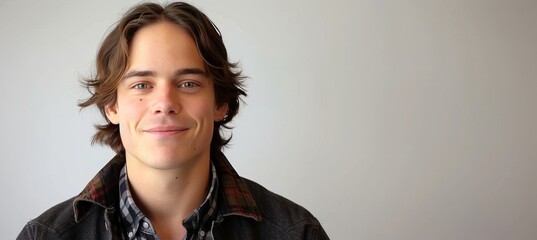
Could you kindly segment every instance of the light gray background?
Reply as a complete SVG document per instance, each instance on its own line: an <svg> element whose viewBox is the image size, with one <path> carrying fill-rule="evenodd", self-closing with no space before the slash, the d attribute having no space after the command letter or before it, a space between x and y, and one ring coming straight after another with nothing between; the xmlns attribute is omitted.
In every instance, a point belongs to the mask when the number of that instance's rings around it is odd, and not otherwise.
<svg viewBox="0 0 537 240"><path fill-rule="evenodd" d="M537 1L436 0L286 1L207 1L193 2L212 18L222 32L232 59L240 61L248 80L249 97L235 124L233 143L226 153L239 173L304 206L317 216L332 239L537 239L537 82ZM2 221L0 228L3 239L14 239L25 223L53 205L80 192L85 184L113 155L109 149L90 146L92 124L101 119L95 110L78 111L77 100L88 96L77 81L91 73L97 48L108 29L134 1L12 1L0 0L1 157L0 184Z"/></svg>

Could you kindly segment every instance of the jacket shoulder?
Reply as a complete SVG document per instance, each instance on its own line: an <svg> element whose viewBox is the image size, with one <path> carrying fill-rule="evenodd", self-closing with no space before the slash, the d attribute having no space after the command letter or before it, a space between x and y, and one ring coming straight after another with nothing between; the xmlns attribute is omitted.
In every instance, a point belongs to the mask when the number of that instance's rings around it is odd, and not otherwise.
<svg viewBox="0 0 537 240"><path fill-rule="evenodd" d="M95 211L96 209L87 212L84 217L80 218L78 222L75 219L73 206L76 196L52 207L34 219L29 221L24 227L17 238L17 240L30 239L72 239L77 237L76 234L83 233L83 228L87 228L88 225L97 224L96 221L99 217L95 215L102 211ZM90 206L90 208L100 208L97 206ZM91 229L97 228L97 225Z"/></svg>
<svg viewBox="0 0 537 240"><path fill-rule="evenodd" d="M301 236L300 239L329 239L319 222L308 210L296 203L269 190L257 183L248 179L243 178L243 180L247 185L252 195L263 218L261 222L271 225L279 230L283 236Z"/></svg>
<svg viewBox="0 0 537 240"><path fill-rule="evenodd" d="M73 212L73 204L74 198L71 198L54 206L46 211L36 218L28 222L23 229L17 238L18 239L59 239L63 232L73 226L75 223Z"/></svg>

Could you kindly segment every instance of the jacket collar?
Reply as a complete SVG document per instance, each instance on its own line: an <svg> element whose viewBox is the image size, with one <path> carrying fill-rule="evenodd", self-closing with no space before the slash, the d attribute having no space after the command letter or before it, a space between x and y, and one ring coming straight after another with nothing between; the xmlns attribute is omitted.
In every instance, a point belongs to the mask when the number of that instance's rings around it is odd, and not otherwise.
<svg viewBox="0 0 537 240"><path fill-rule="evenodd" d="M117 205L119 198L119 174L121 169L125 163L125 158L117 155L109 161L94 177L86 186L82 192L76 197L73 203L74 217L77 222L80 217L84 215L91 205L94 204L108 209Z"/></svg>
<svg viewBox="0 0 537 240"><path fill-rule="evenodd" d="M240 177L222 152L218 152L212 156L214 165L215 165L220 185L219 194L221 193L218 200L222 203L218 206L220 212L223 216L236 215L252 218L259 222L262 218L258 207L251 193L244 180Z"/></svg>
<svg viewBox="0 0 537 240"><path fill-rule="evenodd" d="M222 203L218 207L220 212L223 216L232 215L237 215L252 218L258 221L262 219L259 209L251 193L243 179L237 173L222 152L218 152L211 157L216 169L219 183L219 194L218 201ZM76 197L73 203L74 217L77 222L87 211L92 204L108 209L117 207L119 199L119 178L121 169L125 163L125 156L117 155L104 166L86 186L82 192Z"/></svg>

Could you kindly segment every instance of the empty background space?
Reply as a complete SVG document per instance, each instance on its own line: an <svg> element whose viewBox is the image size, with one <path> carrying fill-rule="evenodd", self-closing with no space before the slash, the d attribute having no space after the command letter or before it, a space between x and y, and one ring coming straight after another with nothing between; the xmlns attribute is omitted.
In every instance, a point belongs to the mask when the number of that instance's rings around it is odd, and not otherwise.
<svg viewBox="0 0 537 240"><path fill-rule="evenodd" d="M537 0L465 0L441 1L437 0L243 1L204 0L192 2L209 16L221 30L231 59L239 62L247 76L248 97L234 125L232 145L224 151L239 173L304 206L318 218L332 239L537 239ZM91 75L97 49L109 29L135 1L28 1L0 0L0 122L0 193L1 231L5 239L14 239L27 222L55 204L78 194L92 177L114 155L110 149L89 145L94 123L102 120L96 109L80 111L76 103L88 95L77 81Z"/></svg>

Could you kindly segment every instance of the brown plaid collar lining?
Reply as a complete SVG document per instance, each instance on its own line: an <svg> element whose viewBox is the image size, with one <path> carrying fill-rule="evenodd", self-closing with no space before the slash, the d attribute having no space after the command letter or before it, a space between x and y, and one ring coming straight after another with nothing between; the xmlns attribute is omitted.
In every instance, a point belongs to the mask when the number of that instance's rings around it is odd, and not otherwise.
<svg viewBox="0 0 537 240"><path fill-rule="evenodd" d="M262 218L257 205L251 193L246 184L233 168L223 153L218 152L211 157L216 169L219 183L218 198L219 203L217 211L223 216L232 215L237 215L252 218L260 222ZM89 207L89 204L96 204L104 208L117 207L119 204L119 182L120 172L125 163L125 158L118 154L105 165L87 185L84 189L75 199L73 203L74 214L76 222L82 216Z"/></svg>
<svg viewBox="0 0 537 240"><path fill-rule="evenodd" d="M219 183L221 183L219 192L223 196L218 198L223 200L223 202L220 206L219 212L224 216L233 215L238 215L255 219L256 221L260 221L262 218L257 205L250 191L242 179L237 173L223 153L218 152L212 156L213 160L219 179Z"/></svg>

